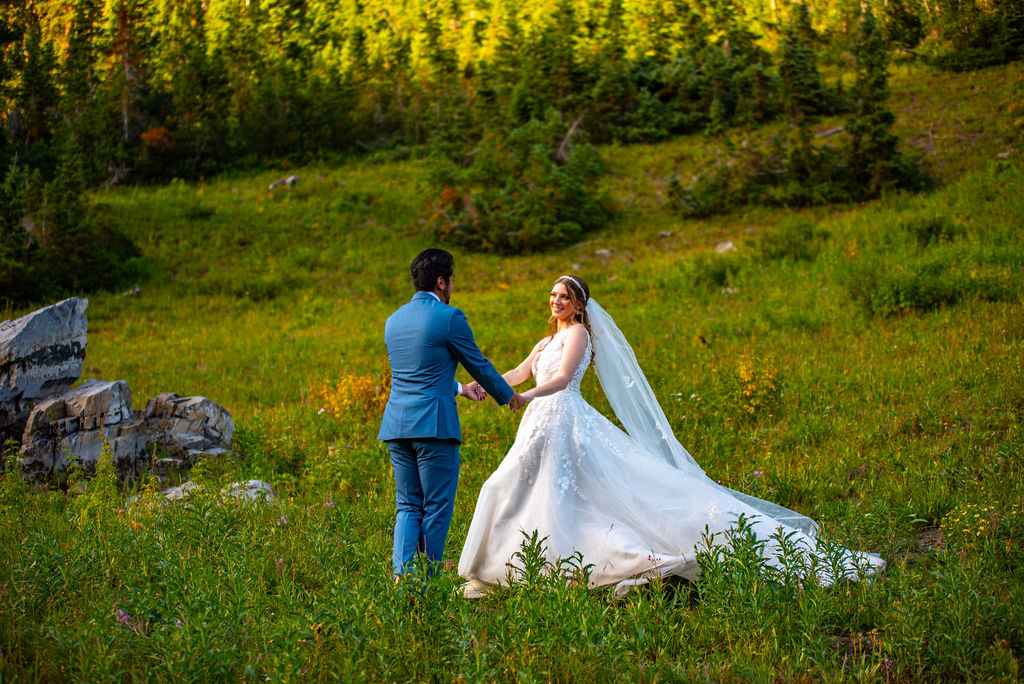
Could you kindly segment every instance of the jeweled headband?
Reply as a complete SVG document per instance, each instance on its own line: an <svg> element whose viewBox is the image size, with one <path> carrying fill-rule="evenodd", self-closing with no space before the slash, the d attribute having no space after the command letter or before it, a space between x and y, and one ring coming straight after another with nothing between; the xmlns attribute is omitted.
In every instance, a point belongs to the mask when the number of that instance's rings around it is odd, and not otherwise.
<svg viewBox="0 0 1024 684"><path fill-rule="evenodd" d="M582 283L572 275L563 275L558 278L559 281L563 279L567 279L573 282L582 297L584 305L586 305L588 298L586 292L583 287Z"/></svg>

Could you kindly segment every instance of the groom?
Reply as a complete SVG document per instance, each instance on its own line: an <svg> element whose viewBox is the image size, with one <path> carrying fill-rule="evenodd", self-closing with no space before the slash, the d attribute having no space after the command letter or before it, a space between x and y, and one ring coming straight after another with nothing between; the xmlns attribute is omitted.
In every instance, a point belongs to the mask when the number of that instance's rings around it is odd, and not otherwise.
<svg viewBox="0 0 1024 684"><path fill-rule="evenodd" d="M385 321L385 341L392 373L391 393L385 409L378 437L388 445L395 477L397 510L392 557L394 579L406 573L418 551L433 563L440 563L452 516L459 472L460 429L455 397L460 395L479 402L490 393L500 405L521 406L522 400L478 349L463 312L448 305L453 289L454 260L451 254L441 249L426 249L413 260L410 269L416 294ZM464 386L455 381L454 374L458 362L478 381Z"/></svg>

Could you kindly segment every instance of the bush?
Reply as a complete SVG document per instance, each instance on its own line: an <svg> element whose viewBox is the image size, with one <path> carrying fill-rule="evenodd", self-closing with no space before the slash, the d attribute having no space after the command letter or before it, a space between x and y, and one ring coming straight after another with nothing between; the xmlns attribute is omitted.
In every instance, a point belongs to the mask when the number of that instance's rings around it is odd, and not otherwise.
<svg viewBox="0 0 1024 684"><path fill-rule="evenodd" d="M831 234L822 229L814 222L804 219L786 220L777 230L766 233L762 238L758 246L759 253L762 258L768 260L789 259L793 261L813 261Z"/></svg>
<svg viewBox="0 0 1024 684"><path fill-rule="evenodd" d="M906 311L929 311L959 301L961 294L958 284L944 264L937 262L921 264L917 267L880 260L874 263L864 264L855 269L848 284L849 295L870 313L877 316L885 316Z"/></svg>
<svg viewBox="0 0 1024 684"><path fill-rule="evenodd" d="M608 196L593 189L604 167L596 149L586 144L570 144L577 128L575 124L567 131L560 113L551 109L544 121L532 120L506 135L489 135L470 156L471 162L466 166L465 159L453 160L451 155L435 164L434 180L442 186L439 200L431 206L428 228L440 241L450 241L473 250L508 254L539 251L564 246L579 239L584 233L604 226L612 215Z"/></svg>
<svg viewBox="0 0 1024 684"><path fill-rule="evenodd" d="M1018 60L1024 55L1024 0L995 0L991 2L982 2L978 0L941 0L937 27L940 35L951 43L952 50L931 59L931 64L939 68L954 71L971 71Z"/></svg>
<svg viewBox="0 0 1024 684"><path fill-rule="evenodd" d="M900 262L879 257L867 260L854 268L847 285L849 295L869 313L878 316L886 316L910 311L927 312L973 297L989 301L1002 301L1011 300L1020 295L1019 288L994 274L965 273L963 268L957 267L953 254L946 253L913 262Z"/></svg>
<svg viewBox="0 0 1024 684"><path fill-rule="evenodd" d="M884 6L884 31L886 39L890 42L911 49L921 43L925 36L925 29L923 20L915 3L904 0L891 0Z"/></svg>
<svg viewBox="0 0 1024 684"><path fill-rule="evenodd" d="M704 218L725 212L734 206L732 187L734 182L732 174L725 166L709 169L703 175L696 177L689 186L684 187L677 176L673 175L668 178L668 195L670 204L684 217L693 218Z"/></svg>
<svg viewBox="0 0 1024 684"><path fill-rule="evenodd" d="M741 268L742 263L740 258L731 253L724 254L710 253L700 253L686 263L687 274L694 287L712 290L729 286L733 281Z"/></svg>
<svg viewBox="0 0 1024 684"><path fill-rule="evenodd" d="M920 247L926 247L933 243L953 240L963 232L963 227L954 223L946 217L921 217L907 220L901 224L901 229L913 236Z"/></svg>

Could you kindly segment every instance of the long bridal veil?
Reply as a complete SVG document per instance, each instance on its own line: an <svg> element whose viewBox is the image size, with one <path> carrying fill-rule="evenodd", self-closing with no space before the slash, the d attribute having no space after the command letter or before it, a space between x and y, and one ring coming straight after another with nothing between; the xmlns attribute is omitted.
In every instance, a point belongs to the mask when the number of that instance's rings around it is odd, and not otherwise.
<svg viewBox="0 0 1024 684"><path fill-rule="evenodd" d="M632 440L647 451L663 458L671 465L689 475L703 478L712 486L735 498L768 518L816 537L817 525L813 520L787 508L720 485L708 476L676 438L668 421L637 361L633 350L609 314L595 300L590 299L586 306L591 326L595 368L602 388L616 416Z"/></svg>

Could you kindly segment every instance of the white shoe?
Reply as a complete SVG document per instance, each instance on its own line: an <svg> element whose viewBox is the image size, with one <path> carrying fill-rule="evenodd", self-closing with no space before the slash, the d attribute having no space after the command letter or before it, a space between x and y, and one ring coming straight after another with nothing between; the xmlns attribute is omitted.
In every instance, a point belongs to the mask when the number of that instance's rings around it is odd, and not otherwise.
<svg viewBox="0 0 1024 684"><path fill-rule="evenodd" d="M470 599L477 599L482 598L488 594L490 589L490 585L476 578L466 581L461 587L461 591L463 598Z"/></svg>

